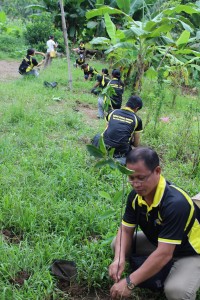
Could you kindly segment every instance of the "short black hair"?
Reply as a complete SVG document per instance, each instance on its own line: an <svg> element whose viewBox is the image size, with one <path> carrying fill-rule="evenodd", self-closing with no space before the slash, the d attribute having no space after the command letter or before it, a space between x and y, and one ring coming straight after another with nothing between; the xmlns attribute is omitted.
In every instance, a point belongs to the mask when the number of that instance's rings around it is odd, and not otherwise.
<svg viewBox="0 0 200 300"><path fill-rule="evenodd" d="M121 73L119 69L113 69L112 74L112 76L117 78L120 79L121 77Z"/></svg>
<svg viewBox="0 0 200 300"><path fill-rule="evenodd" d="M149 147L137 147L129 152L126 158L126 164L134 164L142 160L147 168L152 171L158 166L159 166L159 158L157 153L156 152L156 151Z"/></svg>
<svg viewBox="0 0 200 300"><path fill-rule="evenodd" d="M108 69L104 68L103 67L102 72L106 75L110 74L108 73Z"/></svg>
<svg viewBox="0 0 200 300"><path fill-rule="evenodd" d="M51 35L50 34L49 39L53 39L54 37L55 36Z"/></svg>
<svg viewBox="0 0 200 300"><path fill-rule="evenodd" d="M131 108L132 109L137 109L135 108L141 109L143 105L142 99L138 96L134 95L132 96L131 96L128 100L126 104L126 106Z"/></svg>
<svg viewBox="0 0 200 300"><path fill-rule="evenodd" d="M28 49L27 51L27 55L33 55L35 51L34 49Z"/></svg>
<svg viewBox="0 0 200 300"><path fill-rule="evenodd" d="M88 65L89 64L86 63L82 64L81 69L85 69Z"/></svg>

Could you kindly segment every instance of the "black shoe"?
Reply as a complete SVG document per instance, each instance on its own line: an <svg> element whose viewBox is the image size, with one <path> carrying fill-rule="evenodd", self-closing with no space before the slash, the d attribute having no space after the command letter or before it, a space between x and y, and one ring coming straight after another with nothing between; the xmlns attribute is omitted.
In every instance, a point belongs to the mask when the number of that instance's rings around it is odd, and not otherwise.
<svg viewBox="0 0 200 300"><path fill-rule="evenodd" d="M52 82L50 83L46 81L44 81L44 85L47 87L51 87L54 88L59 84L56 82Z"/></svg>
<svg viewBox="0 0 200 300"><path fill-rule="evenodd" d="M59 84L56 82L51 82L50 84L52 88L54 88Z"/></svg>
<svg viewBox="0 0 200 300"><path fill-rule="evenodd" d="M45 81L44 82L44 86L49 87L51 87L51 84L49 82Z"/></svg>

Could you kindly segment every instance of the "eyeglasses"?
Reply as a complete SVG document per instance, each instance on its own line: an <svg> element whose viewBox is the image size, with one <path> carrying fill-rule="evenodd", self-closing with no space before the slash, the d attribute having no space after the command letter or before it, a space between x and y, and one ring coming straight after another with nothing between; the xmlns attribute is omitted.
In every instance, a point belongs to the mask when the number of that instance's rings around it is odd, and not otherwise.
<svg viewBox="0 0 200 300"><path fill-rule="evenodd" d="M127 182L131 183L129 184L139 183L141 184L147 181L151 175L152 175L153 171L151 173L145 176L141 175L134 177L135 176L131 176L131 180L129 177L127 181Z"/></svg>

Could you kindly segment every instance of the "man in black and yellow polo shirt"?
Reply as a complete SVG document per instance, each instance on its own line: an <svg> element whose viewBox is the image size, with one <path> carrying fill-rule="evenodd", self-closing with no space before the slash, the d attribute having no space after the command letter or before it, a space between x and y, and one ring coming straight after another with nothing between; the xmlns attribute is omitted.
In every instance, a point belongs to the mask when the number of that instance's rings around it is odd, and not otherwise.
<svg viewBox="0 0 200 300"><path fill-rule="evenodd" d="M142 132L142 120L135 113L142 108L143 104L141 98L137 96L131 96L126 104L126 106L120 109L113 110L107 117L108 125L106 129L103 134L103 139L106 146L110 148L115 148L114 156L117 157L126 156L131 149L132 149L131 144L136 148L139 144L140 136L140 132Z"/></svg>
<svg viewBox="0 0 200 300"><path fill-rule="evenodd" d="M89 79L93 78L93 76L98 74L97 70L94 68L90 66L86 63L85 63L81 65L81 68L84 72L84 76L85 80L91 80Z"/></svg>
<svg viewBox="0 0 200 300"><path fill-rule="evenodd" d="M122 223L117 235L114 246L115 252L115 257L113 262L109 268L109 275L115 282L111 289L111 295L112 299L118 299L121 297L125 297L129 298L134 292L134 288L143 284L153 276L161 271L173 259L173 263L164 280L164 291L168 300L195 300L197 291L200 287L200 210L187 194L181 189L167 182L161 174L161 170L157 153L150 148L141 148L139 147L129 152L126 161L127 168L134 172L128 177L133 190L129 195ZM131 256L132 248L132 242L136 238L136 252L138 256L147 256L146 260L125 279L121 279L122 272L124 271L126 258ZM138 225L141 230L133 238L134 230ZM134 257L132 254L133 260L134 264Z"/></svg>

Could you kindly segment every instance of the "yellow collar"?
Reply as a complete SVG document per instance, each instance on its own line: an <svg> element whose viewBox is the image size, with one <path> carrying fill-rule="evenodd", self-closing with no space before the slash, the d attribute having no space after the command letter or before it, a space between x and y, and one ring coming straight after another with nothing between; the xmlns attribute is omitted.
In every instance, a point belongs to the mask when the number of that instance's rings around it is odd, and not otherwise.
<svg viewBox="0 0 200 300"><path fill-rule="evenodd" d="M138 195L138 204L139 206L146 205L148 211L152 210L153 207L157 207L160 203L162 199L165 189L166 185L166 181L162 175L160 175L159 183L158 183L154 197L152 205L149 207L146 202L146 201L142 199L142 196Z"/></svg>
<svg viewBox="0 0 200 300"><path fill-rule="evenodd" d="M129 107L124 107L121 109L125 110L135 113L135 111Z"/></svg>

